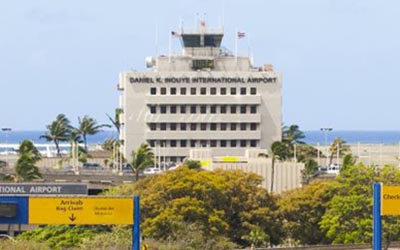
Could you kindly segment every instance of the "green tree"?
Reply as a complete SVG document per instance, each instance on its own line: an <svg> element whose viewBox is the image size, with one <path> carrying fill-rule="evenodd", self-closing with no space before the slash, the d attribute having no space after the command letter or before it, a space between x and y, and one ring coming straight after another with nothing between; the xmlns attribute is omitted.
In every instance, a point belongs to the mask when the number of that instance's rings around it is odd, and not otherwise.
<svg viewBox="0 0 400 250"><path fill-rule="evenodd" d="M300 245L329 244L330 240L325 236L325 232L321 230L319 224L327 208L328 202L333 196L332 187L335 181L317 180L301 188L289 191L282 194L278 202L280 208L280 212L284 220L284 229L286 236L293 240Z"/></svg>
<svg viewBox="0 0 400 250"><path fill-rule="evenodd" d="M333 243L369 243L372 239L372 184L375 182L382 182L386 185L400 185L400 171L394 167L386 166L380 169L370 166L366 166L359 164L355 166L350 166L343 170L337 178L337 184L333 186L333 191L335 195L328 203L327 209L320 223L321 229L325 231L327 237L331 239ZM400 239L400 218L391 216L383 216L383 238L389 241Z"/></svg>
<svg viewBox="0 0 400 250"><path fill-rule="evenodd" d="M87 115L86 115L82 118L78 117L78 122L79 124L77 129L76 127L77 134L81 135L84 145L85 150L87 151L87 136L96 134L101 131L101 128L106 127L110 127L110 125L104 124L97 124L96 120L95 120Z"/></svg>
<svg viewBox="0 0 400 250"><path fill-rule="evenodd" d="M121 126L120 116L123 112L123 109L119 108L116 108L115 111L114 117L113 119L110 115L106 114L106 115L109 119L116 129L118 133L118 135L120 134L120 130Z"/></svg>
<svg viewBox="0 0 400 250"><path fill-rule="evenodd" d="M201 165L199 161L193 160L185 160L183 164L183 165L188 167L190 169L201 169Z"/></svg>
<svg viewBox="0 0 400 250"><path fill-rule="evenodd" d="M135 180L137 181L139 178L139 173L148 167L154 165L154 153L153 153L151 148L146 144L142 144L136 152L132 150L132 159L130 163L131 167L135 174Z"/></svg>
<svg viewBox="0 0 400 250"><path fill-rule="evenodd" d="M334 140L329 148L330 157L329 160L329 165L331 165L333 160L333 157L337 155L339 152L339 157L341 157L350 152L350 146L346 144L346 141L338 137Z"/></svg>
<svg viewBox="0 0 400 250"><path fill-rule="evenodd" d="M340 171L344 171L345 170L349 167L355 165L356 161L356 160L352 154L346 154L343 158L341 168L340 166Z"/></svg>
<svg viewBox="0 0 400 250"><path fill-rule="evenodd" d="M271 168L271 187L270 191L273 192L274 185L275 169L275 161L278 160L282 160L282 161L290 157L290 154L289 149L287 144L279 141L276 141L271 144L270 153L271 151L271 161L272 159Z"/></svg>
<svg viewBox="0 0 400 250"><path fill-rule="evenodd" d="M68 118L63 114L59 114L59 116L58 114L55 121L54 121L50 124L46 126L47 130L45 134L39 137L45 139L48 141L53 141L55 144L57 152L57 157L61 157L60 147L59 146L60 142L67 141L69 140L72 129L72 127Z"/></svg>
<svg viewBox="0 0 400 250"><path fill-rule="evenodd" d="M15 168L15 173L10 175L5 178L7 179L11 179L17 182L26 181L32 181L30 180L41 178L41 175L37 166L34 165L41 159L41 157L39 152L30 140L24 140L19 147L19 157L16 163Z"/></svg>
<svg viewBox="0 0 400 250"><path fill-rule="evenodd" d="M292 125L288 127L286 126L285 125L282 129L282 142L287 143L285 144L289 145L290 149L293 149L293 145L296 144L305 144L304 141L301 140L305 138L305 137L304 133L300 130L298 125Z"/></svg>
<svg viewBox="0 0 400 250"><path fill-rule="evenodd" d="M205 239L210 238L226 237L231 241L246 247L250 242L242 237L249 235L252 230L259 229L265 232L273 244L279 243L282 234L280 220L275 198L270 195L266 190L260 187L263 178L257 175L236 170L226 171L222 170L210 171L202 171L192 170L186 167L181 167L174 171L169 171L163 174L144 178L133 184L128 184L109 190L108 195L128 195L137 194L141 196L142 216L142 233L145 238L152 238L156 240L168 240L171 235L178 237L185 237L186 230L181 230L182 234L177 235L174 233L179 232L183 225L196 225L197 230ZM213 248L200 248L204 250Z"/></svg>

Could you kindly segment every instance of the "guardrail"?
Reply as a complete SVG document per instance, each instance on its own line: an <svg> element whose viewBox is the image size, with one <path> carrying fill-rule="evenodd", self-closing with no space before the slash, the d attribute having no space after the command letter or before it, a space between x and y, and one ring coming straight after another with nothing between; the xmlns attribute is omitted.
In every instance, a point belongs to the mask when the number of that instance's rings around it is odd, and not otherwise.
<svg viewBox="0 0 400 250"><path fill-rule="evenodd" d="M372 249L372 247L371 243L369 244L350 244L330 245L320 245L306 246L288 247L284 247L264 248L254 248L254 250L269 250L273 249L280 250L351 250L356 249L363 250ZM400 245L400 242L396 241L397 242L391 242L388 249L399 249ZM387 245L383 245L383 249L386 249ZM244 249L242 250L248 250L248 248Z"/></svg>

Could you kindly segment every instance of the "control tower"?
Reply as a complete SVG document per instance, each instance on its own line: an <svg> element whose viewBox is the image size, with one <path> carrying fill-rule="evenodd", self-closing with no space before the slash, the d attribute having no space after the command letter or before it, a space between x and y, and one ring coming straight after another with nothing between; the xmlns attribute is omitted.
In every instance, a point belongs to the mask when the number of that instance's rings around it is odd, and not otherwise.
<svg viewBox="0 0 400 250"><path fill-rule="evenodd" d="M244 155L246 149L253 148L267 149L273 141L281 140L282 104L282 95L281 74L274 71L270 63L259 67L253 66L250 56L238 56L221 46L224 34L223 29L209 29L204 22L200 22L197 28L193 30L182 29L178 32L171 31L171 39L179 39L183 47L183 52L179 54L168 54L146 59L147 71L129 71L120 73L118 88L121 92L120 99L120 106L123 112L120 118L122 123L120 138L123 142L125 156L130 157L132 150L136 150L143 143L149 144L157 155L162 155L166 162L179 162L188 156L191 148L210 148L214 156L229 156Z"/></svg>

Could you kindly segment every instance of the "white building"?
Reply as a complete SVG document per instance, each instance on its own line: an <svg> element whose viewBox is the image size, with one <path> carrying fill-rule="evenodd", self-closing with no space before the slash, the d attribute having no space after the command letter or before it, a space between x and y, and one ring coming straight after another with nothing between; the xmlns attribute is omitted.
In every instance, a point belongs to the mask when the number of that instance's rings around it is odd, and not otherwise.
<svg viewBox="0 0 400 250"><path fill-rule="evenodd" d="M172 32L172 36L181 40L183 47L183 53L179 55L163 55L146 60L150 71L129 71L120 73L118 88L121 92L120 103L123 113L121 117L122 126L120 138L124 145L124 154L129 158L132 151L137 149L143 143L149 144L157 155L164 155L166 161L181 161L189 155L190 148L211 148L214 156L244 155L247 148L259 148L266 149L274 141L281 139L282 104L281 83L281 74L273 71L272 66L253 67L251 57L237 57L222 47L223 30L210 30L202 23L197 30L191 31L183 29L179 32Z"/></svg>

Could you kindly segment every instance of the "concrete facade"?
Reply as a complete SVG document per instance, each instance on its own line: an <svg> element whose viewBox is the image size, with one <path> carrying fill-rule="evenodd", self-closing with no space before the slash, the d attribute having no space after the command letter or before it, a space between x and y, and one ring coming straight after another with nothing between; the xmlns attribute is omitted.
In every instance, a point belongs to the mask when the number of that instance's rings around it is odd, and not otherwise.
<svg viewBox="0 0 400 250"><path fill-rule="evenodd" d="M185 32L183 29L179 36L185 46L182 55L160 56L154 59L146 60L151 70L142 72L132 71L120 73L118 88L121 92L120 103L123 113L120 118L122 125L120 138L123 142L124 156L130 157L132 150L136 150L143 142L149 144L157 155L163 155L165 161L179 162L188 156L191 148L211 148L214 155L243 155L247 148L268 148L272 142L281 139L282 104L281 83L282 78L280 73L273 71L270 65L262 67L253 67L250 57L237 57L223 50L220 45L223 35L221 31L211 31L204 27L194 32Z"/></svg>

